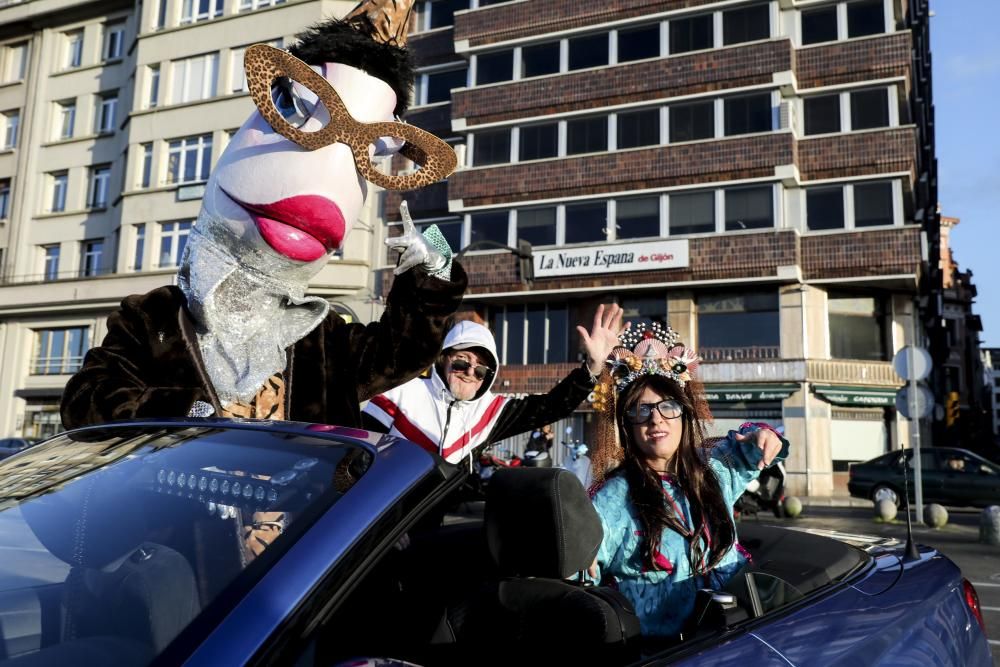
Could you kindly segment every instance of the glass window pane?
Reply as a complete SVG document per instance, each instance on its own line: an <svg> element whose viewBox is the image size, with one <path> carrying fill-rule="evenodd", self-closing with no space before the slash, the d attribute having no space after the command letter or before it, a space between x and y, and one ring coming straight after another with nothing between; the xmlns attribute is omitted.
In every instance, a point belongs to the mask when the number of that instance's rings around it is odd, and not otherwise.
<svg viewBox="0 0 1000 667"><path fill-rule="evenodd" d="M671 195L669 202L669 232L671 236L677 235L714 232L716 227L715 218L715 197L714 192L697 192L699 193L679 194Z"/></svg>
<svg viewBox="0 0 1000 667"><path fill-rule="evenodd" d="M491 241L508 246L508 237L509 217L506 211L499 212L478 213L470 215L470 242L475 243L481 241Z"/></svg>
<svg viewBox="0 0 1000 667"><path fill-rule="evenodd" d="M713 18L711 14L671 20L669 25L670 39L670 53L675 54L696 50L712 48L713 44Z"/></svg>
<svg viewBox="0 0 1000 667"><path fill-rule="evenodd" d="M885 26L883 0L860 0L862 1L847 3L848 38L851 38L881 33L885 32Z"/></svg>
<svg viewBox="0 0 1000 667"><path fill-rule="evenodd" d="M665 326L667 317L667 303L665 297L624 298L619 302L624 312L624 321L632 323L633 328L643 322L647 327L656 322Z"/></svg>
<svg viewBox="0 0 1000 667"><path fill-rule="evenodd" d="M467 72L465 68L458 70L454 70L429 74L427 78L427 104L451 100L451 89L465 87L467 82Z"/></svg>
<svg viewBox="0 0 1000 667"><path fill-rule="evenodd" d="M549 333L548 337L547 363L559 363L572 361L568 356L568 318L566 306L549 306L548 312Z"/></svg>
<svg viewBox="0 0 1000 667"><path fill-rule="evenodd" d="M556 157L558 152L558 124L548 124L546 125L533 125L522 127L519 132L520 152L520 161Z"/></svg>
<svg viewBox="0 0 1000 667"><path fill-rule="evenodd" d="M609 48L608 44L609 36L607 32L599 34L570 38L568 42L569 51L568 70L573 70L608 65Z"/></svg>
<svg viewBox="0 0 1000 667"><path fill-rule="evenodd" d="M560 45L558 42L522 47L522 77L526 78L551 74L559 72L560 62Z"/></svg>
<svg viewBox="0 0 1000 667"><path fill-rule="evenodd" d="M807 207L807 226L809 230L841 229L845 227L843 197L843 188L838 186L830 188L811 188L806 191Z"/></svg>
<svg viewBox="0 0 1000 667"><path fill-rule="evenodd" d="M477 132L474 136L474 152L473 161L475 166L506 163L510 161L510 131L505 129L491 131Z"/></svg>
<svg viewBox="0 0 1000 667"><path fill-rule="evenodd" d="M585 153L607 151L607 116L598 117L575 119L567 121L567 154L571 155Z"/></svg>
<svg viewBox="0 0 1000 667"><path fill-rule="evenodd" d="M758 132L772 131L772 116L771 97L769 93L760 94L726 99L724 103L725 113L725 135L728 136Z"/></svg>
<svg viewBox="0 0 1000 667"><path fill-rule="evenodd" d="M527 323L527 363L536 364L545 363L546 338L545 333L546 325L545 304L528 304L526 317Z"/></svg>
<svg viewBox="0 0 1000 667"><path fill-rule="evenodd" d="M477 56L476 67L476 84L481 85L511 80L513 73L513 51L503 51L495 53L481 54Z"/></svg>
<svg viewBox="0 0 1000 667"><path fill-rule="evenodd" d="M554 245L556 241L556 208L519 209L517 213L517 223L516 238L526 240L534 246L541 246Z"/></svg>
<svg viewBox="0 0 1000 667"><path fill-rule="evenodd" d="M725 225L726 231L734 230L767 228L774 226L772 197L773 192L770 186L763 187L732 189L725 191L726 220Z"/></svg>
<svg viewBox="0 0 1000 667"><path fill-rule="evenodd" d="M623 63L643 59L660 57L660 27L658 23L652 25L618 31L618 62Z"/></svg>
<svg viewBox="0 0 1000 667"><path fill-rule="evenodd" d="M885 127L889 126L888 94L885 88L863 91L857 91L850 94L852 130L860 130L872 128Z"/></svg>
<svg viewBox="0 0 1000 667"><path fill-rule="evenodd" d="M884 225L890 225L894 223L892 186L891 182L878 182L880 183L860 184L854 186L854 205L855 227L861 227Z"/></svg>
<svg viewBox="0 0 1000 667"><path fill-rule="evenodd" d="M607 207L605 202L567 205L565 211L565 240L566 244L604 241L607 237L606 231L607 221Z"/></svg>
<svg viewBox="0 0 1000 667"><path fill-rule="evenodd" d="M660 116L659 109L648 109L639 111L621 113L617 114L617 145L619 149L623 149L643 146L660 144Z"/></svg>
<svg viewBox="0 0 1000 667"><path fill-rule="evenodd" d="M886 360L885 338L883 330L883 315L880 303L875 298L850 296L831 292L828 303L831 357L841 359Z"/></svg>
<svg viewBox="0 0 1000 667"><path fill-rule="evenodd" d="M670 143L714 138L714 101L708 101L674 105L669 108L670 128Z"/></svg>
<svg viewBox="0 0 1000 667"><path fill-rule="evenodd" d="M453 25L454 15L455 11L469 8L469 0L440 0L427 4L431 5L430 29Z"/></svg>
<svg viewBox="0 0 1000 667"><path fill-rule="evenodd" d="M780 344L780 330L777 292L747 292L699 295L697 300L698 314L698 339L701 348L740 348L764 346L776 346Z"/></svg>
<svg viewBox="0 0 1000 667"><path fill-rule="evenodd" d="M618 200L616 206L616 231L618 239L653 237L659 236L660 232L659 213L659 196L652 196Z"/></svg>
<svg viewBox="0 0 1000 667"><path fill-rule="evenodd" d="M730 10L723 12L723 41L725 45L765 39L770 38L770 12L767 3L754 6Z"/></svg>
<svg viewBox="0 0 1000 667"><path fill-rule="evenodd" d="M840 132L840 95L834 94L807 98L803 100L805 120L805 134L808 135Z"/></svg>
<svg viewBox="0 0 1000 667"><path fill-rule="evenodd" d="M837 5L830 6L801 12L802 41L804 45L837 40Z"/></svg>
<svg viewBox="0 0 1000 667"><path fill-rule="evenodd" d="M504 363L515 365L524 363L524 338L525 334L524 311L524 307L510 307L507 311L505 320L506 338L506 358Z"/></svg>

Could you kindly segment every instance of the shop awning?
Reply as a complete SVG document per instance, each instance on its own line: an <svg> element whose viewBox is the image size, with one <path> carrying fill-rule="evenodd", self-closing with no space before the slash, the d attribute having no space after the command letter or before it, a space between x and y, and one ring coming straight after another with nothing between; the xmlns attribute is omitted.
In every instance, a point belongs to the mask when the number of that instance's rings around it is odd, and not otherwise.
<svg viewBox="0 0 1000 667"><path fill-rule="evenodd" d="M860 407L884 407L893 406L897 390L893 388L882 388L858 386L812 385L815 393L828 402L836 405Z"/></svg>
<svg viewBox="0 0 1000 667"><path fill-rule="evenodd" d="M785 399L800 389L800 385L788 383L776 384L732 385L705 385L704 390L705 399L710 403L759 401L776 401Z"/></svg>

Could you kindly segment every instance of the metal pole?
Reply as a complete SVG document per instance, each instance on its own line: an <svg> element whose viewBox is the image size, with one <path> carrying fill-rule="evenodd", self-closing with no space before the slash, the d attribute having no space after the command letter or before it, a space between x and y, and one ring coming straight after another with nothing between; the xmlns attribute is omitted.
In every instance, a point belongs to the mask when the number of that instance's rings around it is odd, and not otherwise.
<svg viewBox="0 0 1000 667"><path fill-rule="evenodd" d="M808 353L806 297L808 289L807 285L803 284L799 287L800 294L801 332L803 355L803 362L804 378L802 383L803 401L803 445L806 480L806 495L811 497L812 491L810 461L809 412L808 369Z"/></svg>
<svg viewBox="0 0 1000 667"><path fill-rule="evenodd" d="M913 450L913 455L916 520L923 523L923 498L920 433L920 418L918 412L918 383L916 379L915 366L917 335L916 321L918 310L918 304L914 299L911 323L911 344L907 350L907 361L910 375L908 397L910 415L911 437L911 446Z"/></svg>

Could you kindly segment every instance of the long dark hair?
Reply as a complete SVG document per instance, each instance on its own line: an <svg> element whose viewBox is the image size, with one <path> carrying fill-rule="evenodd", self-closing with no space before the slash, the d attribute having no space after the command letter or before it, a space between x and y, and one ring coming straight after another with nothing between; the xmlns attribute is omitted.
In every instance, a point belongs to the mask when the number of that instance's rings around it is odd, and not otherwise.
<svg viewBox="0 0 1000 667"><path fill-rule="evenodd" d="M661 568L656 562L663 530L669 528L689 539L691 547L689 551L692 572L706 572L714 567L731 548L736 539L735 530L718 480L702 452L705 436L697 412L691 384L682 389L678 383L660 375L641 376L622 391L616 406L616 422L624 452L622 471L628 483L630 498L636 508L644 533L642 561L649 570ZM633 427L624 417L625 410L635 404L647 386L665 398L675 400L683 406L681 439L675 457L677 483L688 500L693 525L687 528L684 516L679 516L666 501L659 473L650 468L633 436Z"/></svg>

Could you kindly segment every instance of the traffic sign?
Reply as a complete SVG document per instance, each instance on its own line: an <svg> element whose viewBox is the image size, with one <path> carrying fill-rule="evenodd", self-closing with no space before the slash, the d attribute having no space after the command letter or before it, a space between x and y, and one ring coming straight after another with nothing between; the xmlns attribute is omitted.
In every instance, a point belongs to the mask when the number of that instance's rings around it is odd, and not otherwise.
<svg viewBox="0 0 1000 667"><path fill-rule="evenodd" d="M931 391L921 386L916 388L916 418L926 418L931 414L935 407L935 403L933 395ZM895 399L895 407L905 418L912 419L909 392L910 387L906 386L898 390Z"/></svg>
<svg viewBox="0 0 1000 667"><path fill-rule="evenodd" d="M893 361L893 367L896 373L905 381L920 381L929 376L932 366L932 361L929 353L924 347L904 346L895 355Z"/></svg>

